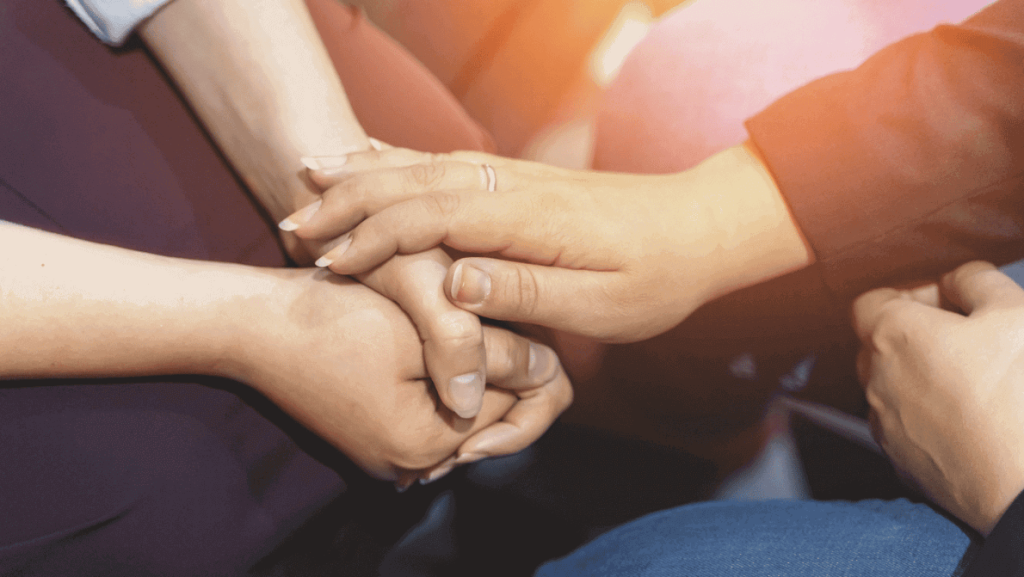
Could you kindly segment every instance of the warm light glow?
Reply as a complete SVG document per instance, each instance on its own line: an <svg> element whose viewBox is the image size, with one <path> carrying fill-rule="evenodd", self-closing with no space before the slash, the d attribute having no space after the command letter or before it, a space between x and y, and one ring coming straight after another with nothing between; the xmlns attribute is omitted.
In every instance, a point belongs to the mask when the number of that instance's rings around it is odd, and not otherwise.
<svg viewBox="0 0 1024 577"><path fill-rule="evenodd" d="M590 55L590 75L599 86L606 86L614 79L629 54L647 35L652 23L652 13L644 2L634 1L626 4L622 9L608 31Z"/></svg>

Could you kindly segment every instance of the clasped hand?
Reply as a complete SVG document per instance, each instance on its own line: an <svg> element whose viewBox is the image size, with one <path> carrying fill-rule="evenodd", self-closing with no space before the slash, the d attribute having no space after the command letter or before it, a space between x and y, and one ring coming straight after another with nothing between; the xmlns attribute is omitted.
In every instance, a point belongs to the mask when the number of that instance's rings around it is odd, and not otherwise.
<svg viewBox="0 0 1024 577"><path fill-rule="evenodd" d="M933 500L986 536L1024 486L1024 304L1024 290L989 263L974 262L964 265L942 278L940 282L913 290L878 289L861 296L854 304L854 326L863 344L857 368L871 408L872 431L896 468Z"/></svg>
<svg viewBox="0 0 1024 577"><path fill-rule="evenodd" d="M236 338L221 373L253 386L306 426L336 446L362 468L375 477L407 484L417 478L433 481L457 464L520 450L536 439L571 402L572 392L567 378L551 349L504 330L487 326L484 330L489 381L497 386L486 389L478 416L465 420L442 405L427 378L420 338L406 315L393 303L352 280L319 270L273 270L274 288L263 298L244 303Z"/></svg>
<svg viewBox="0 0 1024 577"><path fill-rule="evenodd" d="M610 342L635 342L674 328L695 309L716 296L805 264L809 256L795 226L777 226L790 217L769 175L746 145L725 151L692 170L674 175L631 175L567 170L475 152L432 155L401 149L362 152L326 160L310 177L325 190L321 201L288 217L298 237L334 245L317 263L341 274L363 274L397 254L413 254L444 244L455 250L485 255L458 260L443 280L448 299L460 308L490 318L536 324ZM489 179L496 175L496 190L488 191Z"/></svg>

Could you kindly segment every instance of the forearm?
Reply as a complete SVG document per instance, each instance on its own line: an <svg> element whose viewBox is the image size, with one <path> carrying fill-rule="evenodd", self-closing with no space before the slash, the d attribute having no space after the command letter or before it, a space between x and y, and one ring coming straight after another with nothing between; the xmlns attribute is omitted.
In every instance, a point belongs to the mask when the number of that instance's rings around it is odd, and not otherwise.
<svg viewBox="0 0 1024 577"><path fill-rule="evenodd" d="M808 266L814 262L814 254L805 240L779 189L753 145L749 143L725 150L692 169L676 176L680 188L693 195L693 212L680 216L682 221L695 218L705 220L686 226L705 227L708 232L696 241L705 244L704 272L709 286L709 300L739 289L759 283ZM678 265L684 268L694 266L694 246L684 246Z"/></svg>
<svg viewBox="0 0 1024 577"><path fill-rule="evenodd" d="M225 155L275 221L279 220L315 199L315 192L307 183L301 157L343 154L368 147L366 136L353 115L342 86L302 0L225 0L211 3L204 0L174 0L139 29L142 38L172 76Z"/></svg>
<svg viewBox="0 0 1024 577"><path fill-rule="evenodd" d="M0 334L0 378L91 377L189 373L222 374L228 372L225 353L231 346L237 320L230 315L247 297L260 291L261 277L248 267L192 261L151 255L50 234L0 221L0 240L7 249L0 261L0 306L5 324Z"/></svg>

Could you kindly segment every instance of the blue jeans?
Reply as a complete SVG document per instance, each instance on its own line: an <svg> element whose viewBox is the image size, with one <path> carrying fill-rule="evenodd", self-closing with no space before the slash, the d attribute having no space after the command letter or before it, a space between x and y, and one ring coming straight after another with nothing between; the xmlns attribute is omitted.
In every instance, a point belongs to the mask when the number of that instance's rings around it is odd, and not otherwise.
<svg viewBox="0 0 1024 577"><path fill-rule="evenodd" d="M929 577L958 575L973 535L930 507L903 501L827 502L775 500L771 501L717 501L684 506L651 514L610 531L566 557L541 566L535 577L596 576L638 577L687 576L771 577L807 576L820 577Z"/></svg>

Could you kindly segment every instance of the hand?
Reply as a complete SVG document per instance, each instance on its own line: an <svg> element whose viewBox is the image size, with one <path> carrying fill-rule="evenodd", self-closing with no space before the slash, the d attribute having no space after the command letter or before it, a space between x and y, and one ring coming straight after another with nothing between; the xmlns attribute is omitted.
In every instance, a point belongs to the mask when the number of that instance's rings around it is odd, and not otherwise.
<svg viewBox="0 0 1024 577"><path fill-rule="evenodd" d="M229 1L179 0L161 10L140 27L141 36L171 74L228 159L268 212L279 218L315 200L316 192L303 177L300 157L311 150L334 154L366 149L372 144L357 122L312 19L301 0L233 0ZM389 265L364 280L396 301L409 313L424 339L428 368L443 402L464 417L472 417L479 410L484 384L484 346L478 317L455 308L443 298L433 298L449 262L440 252L418 264ZM296 262L309 265L322 252L319 243L302 243L293 235L283 234L283 245ZM418 290L429 285L428 293Z"/></svg>
<svg viewBox="0 0 1024 577"><path fill-rule="evenodd" d="M273 271L273 287L259 297L247 299L232 314L238 335L227 357L224 373L256 388L306 426L336 446L373 477L390 480L420 476L433 479L454 467L458 450L459 463L520 450L538 438L571 401L572 392L567 378L552 350L495 327L484 329L490 381L501 388L487 387L479 414L473 419L462 419L439 404L426 375L420 341L413 326L397 306L364 286L326 272L306 269Z"/></svg>
<svg viewBox="0 0 1024 577"><path fill-rule="evenodd" d="M736 147L683 174L648 176L572 171L470 151L436 156L394 148L336 158L334 167L312 172L313 180L329 187L316 210L301 211L292 217L298 237L312 241L334 238L367 218L319 262L342 274L362 273L397 253L411 254L443 243L459 251L497 255L524 263L491 258L461 258L448 272L444 286L450 300L463 309L490 318L533 323L609 341L638 341L678 325L694 309L716 296L807 264L812 258L767 172L748 147ZM492 179L496 190L486 191Z"/></svg>
<svg viewBox="0 0 1024 577"><path fill-rule="evenodd" d="M480 410L486 378L485 353L481 323L477 315L457 308L448 301L441 289L451 258L442 250L436 249L420 254L392 259L369 271L355 276L359 281L399 304L412 320L424 344L424 358L428 370L443 404L465 418L472 418ZM297 228L296 221L303 222L319 208L321 201L317 201L278 224L285 236L298 241L298 245L310 254L323 255L338 245L338 241L325 243L317 239L305 239L287 234ZM323 187L331 186L332 179L328 177L314 182ZM374 139L369 139L376 150L386 145ZM303 159L309 165L318 166L317 159ZM316 262L322 265L326 262L321 259Z"/></svg>
<svg viewBox="0 0 1024 577"><path fill-rule="evenodd" d="M944 276L939 284L908 291L881 289L861 295L854 304L854 325L863 345L857 365L870 405L875 436L898 470L913 479L930 498L986 536L1024 486L1024 348L1024 290L990 264L973 261ZM951 312L938 306L944 298L959 312Z"/></svg>

